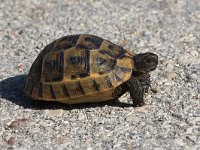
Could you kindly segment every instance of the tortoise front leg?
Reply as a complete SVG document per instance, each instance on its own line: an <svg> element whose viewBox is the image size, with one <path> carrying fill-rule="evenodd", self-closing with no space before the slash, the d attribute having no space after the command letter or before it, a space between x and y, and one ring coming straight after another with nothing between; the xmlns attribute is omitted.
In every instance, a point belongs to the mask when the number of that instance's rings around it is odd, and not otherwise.
<svg viewBox="0 0 200 150"><path fill-rule="evenodd" d="M150 82L151 84L150 79L150 75L148 72L146 75L145 73L142 77L141 76L139 80L142 86L145 93L147 93L149 89L150 86L151 88Z"/></svg>
<svg viewBox="0 0 200 150"><path fill-rule="evenodd" d="M128 88L130 93L130 97L132 98L133 102L133 106L141 106L145 104L144 101L143 97L144 93L144 90L142 85L140 81L136 78L132 77L127 83L128 84L126 84Z"/></svg>
<svg viewBox="0 0 200 150"><path fill-rule="evenodd" d="M126 85L127 84L123 84L121 85L115 89L113 93L112 94L113 99L118 99L120 97L128 91L128 89Z"/></svg>

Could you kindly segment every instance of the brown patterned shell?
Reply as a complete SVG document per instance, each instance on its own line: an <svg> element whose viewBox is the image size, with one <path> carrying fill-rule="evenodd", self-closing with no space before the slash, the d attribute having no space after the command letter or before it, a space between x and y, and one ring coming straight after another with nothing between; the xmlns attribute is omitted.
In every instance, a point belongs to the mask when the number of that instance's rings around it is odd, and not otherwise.
<svg viewBox="0 0 200 150"><path fill-rule="evenodd" d="M31 67L27 81L26 85L25 90L26 95L36 100L56 101L69 104L104 101L112 99L112 94L116 87L127 81L131 76L134 65L131 52L125 50L121 47L99 37L91 35L87 35L72 35L61 38L51 43L45 47L43 51L39 54L37 58Z"/></svg>

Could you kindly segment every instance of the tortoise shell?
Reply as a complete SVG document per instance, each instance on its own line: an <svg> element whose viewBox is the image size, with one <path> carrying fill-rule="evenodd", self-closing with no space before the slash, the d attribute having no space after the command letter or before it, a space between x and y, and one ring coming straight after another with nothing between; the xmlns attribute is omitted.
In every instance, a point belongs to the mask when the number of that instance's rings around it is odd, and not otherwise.
<svg viewBox="0 0 200 150"><path fill-rule="evenodd" d="M33 99L37 100L56 101L63 103L71 104L91 102L96 102L109 100L113 98L113 93L115 89L123 83L130 79L134 67L133 56L134 54L129 51L122 48L122 47L112 43L109 41L93 35L88 35L85 34L81 35L71 35L63 37L51 43L44 48L38 56L32 65L28 76L26 85L25 90L25 94Z"/></svg>

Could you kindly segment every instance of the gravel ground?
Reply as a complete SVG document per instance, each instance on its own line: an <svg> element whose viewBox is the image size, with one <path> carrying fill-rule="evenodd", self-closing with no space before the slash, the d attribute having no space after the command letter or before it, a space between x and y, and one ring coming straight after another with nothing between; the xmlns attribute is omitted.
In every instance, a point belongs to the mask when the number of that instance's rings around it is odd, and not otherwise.
<svg viewBox="0 0 200 150"><path fill-rule="evenodd" d="M90 150L113 149L119 150L124 149L200 149L200 54L200 0L103 0L99 1L95 0L85 0L84 2L80 0L45 0L41 1L37 0L0 0L0 94L0 149L86 149ZM156 53L159 57L159 67L153 72L151 77L153 90L145 96L146 106L137 108L125 106L120 103L113 104L109 103L69 106L56 103L46 103L42 102L38 105L33 105L30 99L25 96L22 90L24 86L26 76L33 61L46 44L60 37L67 35L78 33L87 33L97 35L138 53L149 51ZM130 99L129 94L125 94L119 101L130 103Z"/></svg>

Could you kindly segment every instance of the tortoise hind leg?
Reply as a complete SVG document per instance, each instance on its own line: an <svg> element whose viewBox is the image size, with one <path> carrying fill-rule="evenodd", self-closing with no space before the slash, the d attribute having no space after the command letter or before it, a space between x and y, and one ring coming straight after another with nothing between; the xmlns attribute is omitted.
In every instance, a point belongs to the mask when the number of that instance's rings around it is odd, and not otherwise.
<svg viewBox="0 0 200 150"><path fill-rule="evenodd" d="M127 83L128 84L126 84L128 88L130 93L130 97L132 98L133 102L133 106L141 106L145 104L144 101L143 97L144 91L143 87L140 81L136 78L132 77Z"/></svg>

